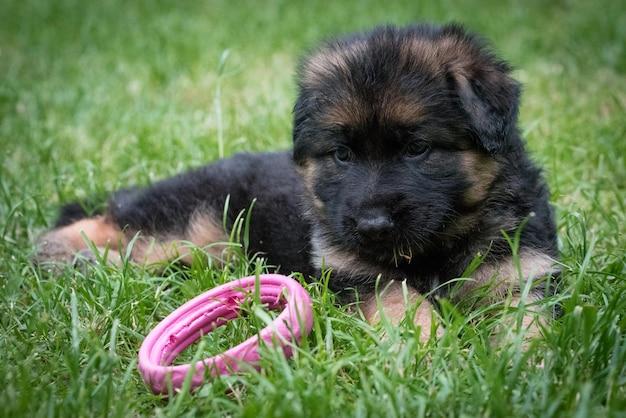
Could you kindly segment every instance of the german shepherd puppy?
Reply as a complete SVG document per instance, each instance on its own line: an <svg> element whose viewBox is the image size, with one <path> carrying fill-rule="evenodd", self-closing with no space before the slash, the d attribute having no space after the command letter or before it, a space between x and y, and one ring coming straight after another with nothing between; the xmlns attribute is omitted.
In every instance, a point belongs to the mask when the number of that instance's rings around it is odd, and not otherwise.
<svg viewBox="0 0 626 418"><path fill-rule="evenodd" d="M471 279L455 290L455 298L463 298L476 288L488 285L488 300L495 301L510 298L516 304L525 282L556 274L557 240L548 191L539 169L529 160L517 126L520 85L510 76L511 68L491 51L485 42L456 25L441 26L417 25L401 28L387 26L328 42L302 60L298 73L298 95L294 110L293 152L241 154L143 188L123 190L113 194L104 213L88 216L77 203L64 207L55 228L43 235L38 242L38 261L72 261L77 253L89 250L81 231L98 247L108 247L113 257L139 233L131 250L132 260L138 263L158 263L176 258L189 263L191 253L185 242L204 247L210 255L219 256L222 249L212 243L227 241L228 231L238 214L256 200L251 220L249 251L263 254L284 273L297 272L316 277L324 265L333 271L329 285L346 300L357 294L363 314L371 322L379 321L381 313L398 323L411 303L421 301L414 318L426 339L434 329L428 296L449 294L448 281L470 274ZM522 228L515 257L506 236L513 236ZM544 288L538 283L530 294L534 301L543 295ZM467 268L478 255L483 263L468 273ZM223 213L228 195L227 213Z"/></svg>

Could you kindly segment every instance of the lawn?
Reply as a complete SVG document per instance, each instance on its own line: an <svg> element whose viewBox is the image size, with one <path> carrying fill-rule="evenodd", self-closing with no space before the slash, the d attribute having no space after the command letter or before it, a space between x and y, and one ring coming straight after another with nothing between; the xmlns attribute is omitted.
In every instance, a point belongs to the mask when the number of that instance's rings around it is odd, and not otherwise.
<svg viewBox="0 0 626 418"><path fill-rule="evenodd" d="M0 416L320 416L527 416L626 417L626 5L619 1L384 1L266 1L151 1L5 0L0 6L0 353ZM409 324L395 329L375 329L337 304L321 284L309 285L316 315L313 332L291 361L268 349L263 356L263 369L209 382L193 395L182 393L167 399L150 394L136 369L137 350L147 332L176 306L207 289L263 266L239 251L224 268L217 268L199 254L190 269L170 267L160 276L130 264L118 269L97 266L78 272L69 269L52 277L31 264L34 238L53 222L58 205L134 184L144 184L240 151L285 149L290 146L291 110L295 95L294 70L299 56L325 37L386 23L457 20L493 40L494 47L516 67L515 76L525 84L520 123L534 159L544 166L557 214L564 275L559 298L563 313L524 353L517 338L496 348L489 345L489 329L510 314L491 307L474 315L444 304L445 336L422 346ZM252 334L261 320L254 316L236 321L206 340L207 353L218 351Z"/></svg>

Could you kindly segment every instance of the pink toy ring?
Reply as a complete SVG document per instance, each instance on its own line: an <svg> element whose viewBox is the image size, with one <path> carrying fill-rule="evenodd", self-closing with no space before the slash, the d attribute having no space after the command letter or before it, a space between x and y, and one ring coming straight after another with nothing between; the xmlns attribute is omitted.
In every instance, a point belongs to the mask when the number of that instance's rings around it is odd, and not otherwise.
<svg viewBox="0 0 626 418"><path fill-rule="evenodd" d="M288 277L276 274L267 274L259 276L259 299L271 309L285 307L281 314L257 335L219 355L199 361L194 364L171 365L179 353L203 335L237 317L240 312L240 306L255 290L256 276L251 276L224 284L198 296L178 308L154 328L145 339L139 351L139 368L144 380L155 393L167 393L168 388L167 382L171 379L173 389L180 389L189 371L193 369L191 384L192 389L202 385L206 372L213 376L228 374L238 371L241 363L256 364L259 359L259 338L268 344L277 343L288 356L292 355L290 341L298 342L311 331L312 323L312 305L310 297L304 288L296 281Z"/></svg>

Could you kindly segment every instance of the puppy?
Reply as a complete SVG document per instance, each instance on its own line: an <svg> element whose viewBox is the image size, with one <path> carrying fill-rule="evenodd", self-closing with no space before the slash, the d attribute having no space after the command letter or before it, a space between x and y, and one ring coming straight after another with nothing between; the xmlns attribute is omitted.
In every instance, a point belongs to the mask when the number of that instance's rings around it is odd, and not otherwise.
<svg viewBox="0 0 626 418"><path fill-rule="evenodd" d="M293 152L240 154L147 187L119 191L111 196L106 211L89 217L77 204L65 206L55 228L39 238L38 261L72 261L77 253L88 249L82 233L97 247L108 247L111 258L134 240L130 257L137 263L150 264L175 259L190 263L189 242L218 258L223 248L214 243L225 242L236 218L256 199L251 220L248 252L263 254L284 273L299 272L316 278L323 266L333 270L329 285L345 302L357 297L365 317L374 324L384 315L396 324L414 302L421 301L412 319L421 327L423 340L430 336L432 304L424 296L448 295L461 300L480 287L488 289L488 302L510 298L515 305L527 280L536 280L556 274L557 242L548 190L537 167L529 160L517 126L520 85L511 78L509 65L494 55L483 41L456 25L440 26L419 25L402 28L383 27L326 43L303 60L299 68L298 95L294 110ZM453 294L446 283L465 274L478 256L482 262ZM534 284L530 296L533 301L543 296L542 283ZM521 230L515 257L506 236L512 237Z"/></svg>

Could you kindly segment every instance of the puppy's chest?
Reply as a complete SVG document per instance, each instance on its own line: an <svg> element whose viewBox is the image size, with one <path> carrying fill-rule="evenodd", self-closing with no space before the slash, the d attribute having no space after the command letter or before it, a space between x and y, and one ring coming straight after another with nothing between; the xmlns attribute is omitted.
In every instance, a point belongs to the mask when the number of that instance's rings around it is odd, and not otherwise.
<svg viewBox="0 0 626 418"><path fill-rule="evenodd" d="M446 268L443 258L434 256L427 258L414 259L409 262L402 260L396 264L395 262L381 263L363 256L334 246L328 245L314 232L311 243L312 255L312 264L317 269L332 269L332 277L340 286L351 287L374 287L378 280L385 282L391 280L406 280L412 287L421 292L429 292L438 288L440 284L448 280L454 274L450 268Z"/></svg>

